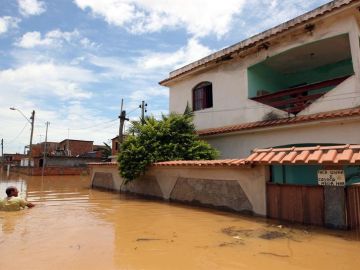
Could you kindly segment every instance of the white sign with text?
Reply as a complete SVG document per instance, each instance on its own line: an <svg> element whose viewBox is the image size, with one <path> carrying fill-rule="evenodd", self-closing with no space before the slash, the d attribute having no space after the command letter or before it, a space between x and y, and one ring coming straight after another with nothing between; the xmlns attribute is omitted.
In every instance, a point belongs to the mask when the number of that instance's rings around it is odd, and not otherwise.
<svg viewBox="0 0 360 270"><path fill-rule="evenodd" d="M345 175L344 170L318 170L318 183L319 185L328 186L345 186Z"/></svg>

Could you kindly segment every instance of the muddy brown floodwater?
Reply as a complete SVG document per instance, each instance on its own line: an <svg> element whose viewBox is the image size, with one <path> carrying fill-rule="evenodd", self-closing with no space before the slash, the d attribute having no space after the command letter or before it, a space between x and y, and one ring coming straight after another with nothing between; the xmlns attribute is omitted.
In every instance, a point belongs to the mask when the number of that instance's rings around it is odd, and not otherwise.
<svg viewBox="0 0 360 270"><path fill-rule="evenodd" d="M89 189L89 180L87 176L55 177L39 177L11 176L0 181L0 194L3 198L6 185L16 185L27 199L36 203L36 207L18 212L0 212L0 269L53 270L62 269L90 270L95 269L233 269L360 269L360 242L349 232L330 231L303 227L292 227L271 224L262 219L245 217L235 214L184 206L157 201L144 200L130 196Z"/></svg>

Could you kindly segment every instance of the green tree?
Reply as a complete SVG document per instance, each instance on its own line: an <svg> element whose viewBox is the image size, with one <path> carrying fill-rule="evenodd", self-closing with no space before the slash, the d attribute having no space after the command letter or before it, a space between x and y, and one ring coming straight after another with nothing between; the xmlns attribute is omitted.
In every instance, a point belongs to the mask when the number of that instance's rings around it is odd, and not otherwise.
<svg viewBox="0 0 360 270"><path fill-rule="evenodd" d="M110 158L108 157L112 155L112 150L110 145L104 142L103 141L104 147L104 148L100 150L102 154L102 158L103 160L107 160Z"/></svg>
<svg viewBox="0 0 360 270"><path fill-rule="evenodd" d="M183 115L172 114L168 116L163 115L161 120L158 120L153 117L146 118L143 125L139 122L132 122L132 126L129 130L129 135L122 145L120 153L118 158L120 174L128 181L135 179L145 172L148 166L156 162L176 160L208 160L215 159L218 155L218 151L213 148L207 143L199 139L195 131L195 127L193 123L193 115L188 112Z"/></svg>

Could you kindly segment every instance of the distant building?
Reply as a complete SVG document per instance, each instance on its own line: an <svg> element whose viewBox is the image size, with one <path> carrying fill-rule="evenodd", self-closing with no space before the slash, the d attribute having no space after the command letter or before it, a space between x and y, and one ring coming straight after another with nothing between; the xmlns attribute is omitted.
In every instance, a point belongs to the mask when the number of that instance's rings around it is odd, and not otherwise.
<svg viewBox="0 0 360 270"><path fill-rule="evenodd" d="M4 154L3 159L4 157L4 163L6 164L10 164L12 166L20 166L22 158L24 158L28 156L24 154L14 153L16 154Z"/></svg>
<svg viewBox="0 0 360 270"><path fill-rule="evenodd" d="M119 144L119 136L117 136L113 138L112 141L112 154L113 156L118 154L119 152L120 147ZM123 135L123 142L126 139L127 135Z"/></svg>
<svg viewBox="0 0 360 270"><path fill-rule="evenodd" d="M32 152L31 156L34 157L38 156L43 155L43 154L45 150L45 142L43 142L36 144L32 145ZM47 142L46 145L46 151L48 155L55 155L57 148L58 150L59 143L57 142Z"/></svg>
<svg viewBox="0 0 360 270"><path fill-rule="evenodd" d="M119 140L118 142L119 136L116 136L116 137L112 139L112 154L113 156L117 154L119 151Z"/></svg>
<svg viewBox="0 0 360 270"><path fill-rule="evenodd" d="M93 151L93 141L77 140L70 139L66 139L62 141L61 141L58 146L58 150L63 151L64 151L65 155L68 156L79 156Z"/></svg>

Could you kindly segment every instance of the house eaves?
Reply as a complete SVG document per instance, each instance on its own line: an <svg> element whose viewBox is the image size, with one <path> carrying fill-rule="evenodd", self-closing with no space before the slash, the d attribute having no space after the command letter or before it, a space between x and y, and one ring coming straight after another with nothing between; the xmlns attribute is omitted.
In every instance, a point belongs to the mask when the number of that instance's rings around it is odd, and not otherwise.
<svg viewBox="0 0 360 270"><path fill-rule="evenodd" d="M223 61L229 60L233 58L233 56L250 49L265 43L269 39L281 34L292 29L297 26L306 24L313 20L346 8L349 8L357 4L360 0L335 0L319 7L313 10L284 23L263 32L226 48L201 59L169 73L169 77L159 82L159 85L168 86L170 82L208 67L213 66Z"/></svg>
<svg viewBox="0 0 360 270"><path fill-rule="evenodd" d="M286 128L290 126L296 125L296 126L312 124L316 124L320 121L327 121L331 122L335 120L345 120L358 119L360 116L360 108L353 108L351 109L347 109L325 112L308 115L304 115L286 118L282 118L273 120L261 121L240 124L215 128L206 129L197 131L197 134L202 137L206 137L210 136L232 134L237 133L248 132L254 130L258 131L265 130L269 130L275 128Z"/></svg>

